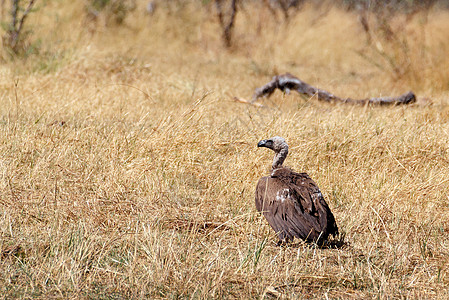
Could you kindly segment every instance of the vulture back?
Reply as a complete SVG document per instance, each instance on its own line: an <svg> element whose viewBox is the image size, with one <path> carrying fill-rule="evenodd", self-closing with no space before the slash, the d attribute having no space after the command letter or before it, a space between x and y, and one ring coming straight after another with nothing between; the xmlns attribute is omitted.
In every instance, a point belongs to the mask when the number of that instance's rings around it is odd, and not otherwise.
<svg viewBox="0 0 449 300"><path fill-rule="evenodd" d="M280 241L292 241L294 237L302 239L308 242L315 242L319 245L326 240L329 235L338 235L338 229L333 215L316 183L305 173L297 173L286 167L283 167L273 170L271 176L262 177L257 184L255 200L257 210L263 213L268 222L278 235Z"/></svg>

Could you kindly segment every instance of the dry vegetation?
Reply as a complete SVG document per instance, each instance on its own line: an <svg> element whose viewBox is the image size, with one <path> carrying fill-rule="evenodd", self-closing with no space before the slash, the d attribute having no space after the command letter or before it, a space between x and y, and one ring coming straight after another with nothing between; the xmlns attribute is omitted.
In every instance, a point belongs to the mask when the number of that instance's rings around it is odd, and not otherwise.
<svg viewBox="0 0 449 300"><path fill-rule="evenodd" d="M151 17L136 8L122 26L106 26L99 20L92 26L79 1L50 1L42 11L29 17L30 24L37 24L33 34L42 40L40 54L23 59L3 59L0 69L0 290L3 298L83 298L106 299L139 298L434 298L447 299L449 281L449 94L449 13L433 11L424 27L417 17L406 28L411 44L408 60L423 75L398 78L356 54L365 50L365 36L354 15L332 8L324 18L316 19L317 12L307 7L289 20L289 28L270 19L270 12L257 6L244 8L236 19L235 46L229 52L223 49L215 17L192 3L180 11L163 5ZM276 237L254 208L254 189L257 179L268 172L272 153L256 150L257 140L275 135L285 136L292 148L286 164L299 171L307 171L322 189L342 231L346 233L347 246L340 249L320 249L300 244L290 247L275 247ZM334 105L278 92L260 108L232 102L232 96L250 97L254 88L267 82L276 72L287 72L341 96L358 98L400 94L411 89L420 97L417 104L405 107L382 107Z"/></svg>

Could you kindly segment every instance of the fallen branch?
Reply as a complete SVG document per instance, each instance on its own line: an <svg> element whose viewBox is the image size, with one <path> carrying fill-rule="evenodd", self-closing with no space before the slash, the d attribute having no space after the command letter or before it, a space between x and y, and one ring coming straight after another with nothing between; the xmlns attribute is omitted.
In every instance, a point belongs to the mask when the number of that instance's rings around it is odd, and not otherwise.
<svg viewBox="0 0 449 300"><path fill-rule="evenodd" d="M294 76L288 73L287 73L273 77L273 78L270 82L261 87L256 89L254 94L250 103L255 103L260 97L269 97L277 88L288 94L292 89L299 93L307 96L311 98L316 97L319 101L336 102L340 102L352 104L368 104L366 103L381 105L393 105L408 104L416 102L415 94L411 91L398 97L385 97L361 99L359 100L348 98L340 98L324 90L313 87Z"/></svg>

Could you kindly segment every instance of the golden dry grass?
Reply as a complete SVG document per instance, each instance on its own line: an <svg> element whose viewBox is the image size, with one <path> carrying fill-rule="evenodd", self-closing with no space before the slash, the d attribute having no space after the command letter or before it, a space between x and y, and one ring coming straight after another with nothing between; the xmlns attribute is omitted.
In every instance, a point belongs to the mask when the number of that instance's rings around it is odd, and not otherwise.
<svg viewBox="0 0 449 300"><path fill-rule="evenodd" d="M28 59L5 62L0 67L0 254L0 292L3 298L89 298L99 299L146 298L448 298L449 277L449 177L448 32L448 13L433 12L426 27L426 57L411 53L414 65L421 64L425 78L407 77L397 80L354 53L364 47L365 38L353 15L334 9L318 20L315 11L308 7L291 20L292 29L269 19L270 13L254 6L238 15L236 31L237 46L230 51L223 50L214 18L193 4L169 14L164 6L151 18L136 10L121 27L105 27L100 23L93 34L84 20L82 4L53 1L29 20L39 25L34 34L42 39L41 54ZM256 148L257 140L275 135L285 136L292 150L285 163L299 171L307 171L323 191L348 244L340 249L320 249L300 244L290 247L275 247L276 237L263 218L256 213L253 200L256 181L268 172L273 154ZM250 97L254 88L267 82L277 72L286 72L343 97L364 97L399 94L411 89L419 95L418 105L395 107L364 107L322 103L279 93L264 101L265 109L232 102L232 96ZM421 29L419 22L407 25L410 31ZM256 33L260 23L264 33Z"/></svg>

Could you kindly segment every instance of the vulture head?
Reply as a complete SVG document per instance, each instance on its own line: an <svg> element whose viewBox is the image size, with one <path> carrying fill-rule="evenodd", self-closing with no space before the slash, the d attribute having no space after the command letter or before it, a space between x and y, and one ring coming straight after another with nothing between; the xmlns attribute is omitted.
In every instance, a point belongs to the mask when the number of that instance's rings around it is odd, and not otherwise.
<svg viewBox="0 0 449 300"><path fill-rule="evenodd" d="M275 156L273 162L272 169L276 169L281 167L288 153L288 146L284 138L277 136L271 138L259 141L260 142L256 145L259 147L265 147L270 149L274 151L275 152Z"/></svg>

